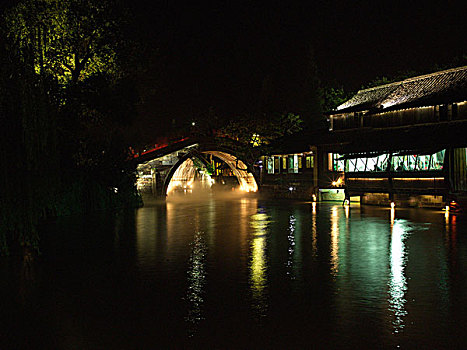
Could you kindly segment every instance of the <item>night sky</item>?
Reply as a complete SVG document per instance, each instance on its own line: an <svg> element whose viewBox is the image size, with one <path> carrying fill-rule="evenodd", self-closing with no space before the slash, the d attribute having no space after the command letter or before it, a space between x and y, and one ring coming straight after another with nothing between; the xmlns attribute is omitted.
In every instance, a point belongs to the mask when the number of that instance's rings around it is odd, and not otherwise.
<svg viewBox="0 0 467 350"><path fill-rule="evenodd" d="M231 118L238 114L255 112L266 90L277 102L277 109L294 110L303 85L311 51L323 85L342 86L348 91L353 91L377 77L397 75L401 72L409 70L423 73L429 71L435 64L444 65L467 52L466 8L461 6L461 2L442 1L432 5L428 2L384 2L376 1L366 4L354 1L283 1L279 2L237 1L145 1L127 2L137 19L137 35L158 52L142 84L146 93L143 114L155 120L168 120L172 118L193 118L211 107L220 115Z"/></svg>

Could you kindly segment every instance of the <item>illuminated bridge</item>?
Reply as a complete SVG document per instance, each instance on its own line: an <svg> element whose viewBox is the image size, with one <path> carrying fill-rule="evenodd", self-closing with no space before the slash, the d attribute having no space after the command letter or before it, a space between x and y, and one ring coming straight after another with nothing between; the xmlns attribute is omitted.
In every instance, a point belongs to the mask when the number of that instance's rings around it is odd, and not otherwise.
<svg viewBox="0 0 467 350"><path fill-rule="evenodd" d="M279 140L272 152L261 157L261 165L253 170L253 165L238 158L235 151L224 149L214 142L200 142L194 139L183 139L169 145L155 147L137 156L135 160L138 164L138 186L141 191L163 196L173 192L191 192L195 186L241 190L255 193L261 184L261 192L279 197L300 198L314 200L339 200L359 198L362 203L388 205L392 202L417 206L443 206L452 201L467 203L467 66L412 78L393 83L362 90L335 110L327 114L329 122L329 132L301 133Z"/></svg>
<svg viewBox="0 0 467 350"><path fill-rule="evenodd" d="M165 196L174 193L183 193L192 192L201 188L208 188L231 191L235 190L247 192L256 192L258 188L258 183L251 165L245 162L234 155L234 151L221 147L214 142L192 138L184 138L168 145L158 146L135 155L134 161L138 164L137 169L137 186L139 191L143 193L151 193L156 196Z"/></svg>

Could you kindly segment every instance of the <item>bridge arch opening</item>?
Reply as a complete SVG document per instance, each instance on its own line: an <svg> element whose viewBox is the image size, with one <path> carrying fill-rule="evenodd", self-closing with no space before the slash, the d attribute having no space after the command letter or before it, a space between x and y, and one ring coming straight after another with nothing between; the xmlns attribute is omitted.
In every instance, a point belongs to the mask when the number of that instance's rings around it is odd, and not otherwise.
<svg viewBox="0 0 467 350"><path fill-rule="evenodd" d="M218 168L219 161L225 165L223 170L229 169L230 178L235 178L237 182L235 187L242 192L256 192L258 188L257 182L254 176L245 163L236 157L229 153L221 151L204 151L188 154L179 161L170 171L166 179L163 190L163 194L168 195L178 192L192 192L193 188L210 188L219 187L226 185L226 181L229 176L225 177L222 170Z"/></svg>

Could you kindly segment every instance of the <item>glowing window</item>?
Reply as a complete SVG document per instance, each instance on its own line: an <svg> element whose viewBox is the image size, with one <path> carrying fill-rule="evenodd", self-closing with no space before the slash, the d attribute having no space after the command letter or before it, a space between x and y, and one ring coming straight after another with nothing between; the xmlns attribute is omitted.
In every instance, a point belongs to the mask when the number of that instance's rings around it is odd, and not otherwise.
<svg viewBox="0 0 467 350"><path fill-rule="evenodd" d="M267 160L267 170L268 174L274 174L274 158L272 157L268 157Z"/></svg>
<svg viewBox="0 0 467 350"><path fill-rule="evenodd" d="M433 154L431 158L430 170L442 170L443 168L444 160L445 150L443 150Z"/></svg>
<svg viewBox="0 0 467 350"><path fill-rule="evenodd" d="M445 150L440 151L432 154L424 155L397 155L392 157L392 164L391 169L396 172L407 171L420 171L439 170L443 170Z"/></svg>
<svg viewBox="0 0 467 350"><path fill-rule="evenodd" d="M364 157L354 158L348 159L346 167L346 172L381 172L386 171L387 166L388 162L389 156L388 154L384 154L374 157Z"/></svg>
<svg viewBox="0 0 467 350"><path fill-rule="evenodd" d="M335 153L329 153L329 170L334 171L344 171L345 164L345 160L339 159L343 156L342 155Z"/></svg>

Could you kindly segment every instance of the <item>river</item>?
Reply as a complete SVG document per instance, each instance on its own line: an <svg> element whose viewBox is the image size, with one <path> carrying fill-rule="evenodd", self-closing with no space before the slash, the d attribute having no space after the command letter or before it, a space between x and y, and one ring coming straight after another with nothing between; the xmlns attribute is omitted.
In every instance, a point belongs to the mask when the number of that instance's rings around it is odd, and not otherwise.
<svg viewBox="0 0 467 350"><path fill-rule="evenodd" d="M74 349L245 348L400 349L467 349L467 217L450 215L437 210L369 207L352 203L349 208L337 203L316 203L264 200L253 197L198 198L186 197L164 201L149 201L140 209L61 218L42 227L41 255L36 261L22 265L12 258L2 258L0 266L1 349Z"/></svg>

